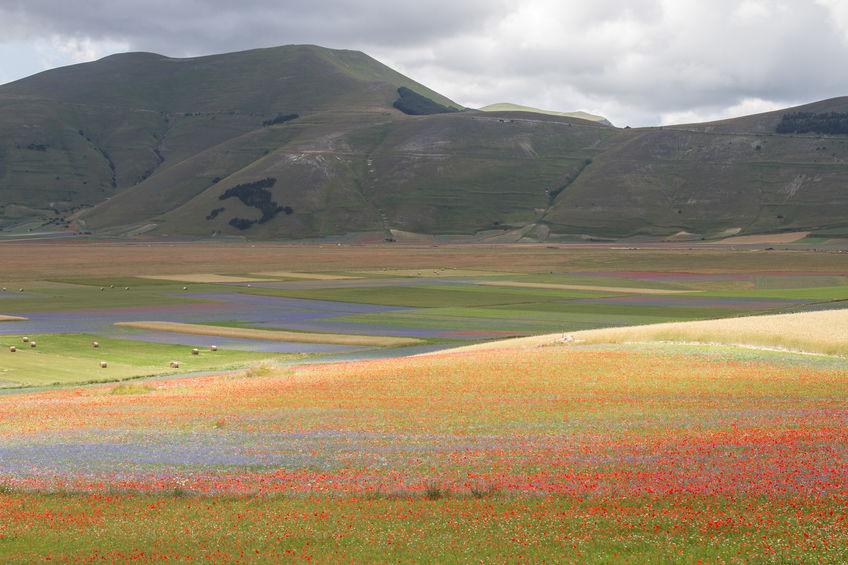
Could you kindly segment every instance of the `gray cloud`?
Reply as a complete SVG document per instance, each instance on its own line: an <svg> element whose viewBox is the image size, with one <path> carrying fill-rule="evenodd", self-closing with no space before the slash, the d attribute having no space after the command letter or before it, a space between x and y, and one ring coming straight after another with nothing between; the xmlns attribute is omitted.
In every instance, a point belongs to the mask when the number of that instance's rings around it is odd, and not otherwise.
<svg viewBox="0 0 848 565"><path fill-rule="evenodd" d="M87 60L120 49L153 51L173 56L188 56L291 43L310 43L363 50L462 103L473 106L506 101L565 110L582 109L606 115L617 123L638 125L711 118L763 110L848 93L848 76L839 71L848 51L848 7L840 0L581 0L433 0L419 3L382 0L240 0L90 0L84 3L61 0L0 0L3 36L0 40L0 68L4 57L3 42L33 47L33 73L48 65Z"/></svg>

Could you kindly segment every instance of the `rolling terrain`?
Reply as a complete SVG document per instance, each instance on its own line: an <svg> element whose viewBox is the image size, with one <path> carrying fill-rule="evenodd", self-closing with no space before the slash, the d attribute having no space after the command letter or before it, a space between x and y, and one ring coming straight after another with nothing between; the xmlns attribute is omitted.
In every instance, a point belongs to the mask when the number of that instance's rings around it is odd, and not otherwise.
<svg viewBox="0 0 848 565"><path fill-rule="evenodd" d="M602 116L582 111L566 112L547 110L511 103L495 103L483 107L479 110L486 112L525 112L575 118L612 125L607 119Z"/></svg>
<svg viewBox="0 0 848 565"><path fill-rule="evenodd" d="M676 235L681 238L718 237L746 233L813 231L822 235L848 236L848 136L810 133L780 134L775 132L784 114L797 111L819 113L848 112L848 96L786 110L704 124L620 130L605 149L556 202L543 220L556 233L589 233L617 238L633 234Z"/></svg>
<svg viewBox="0 0 848 565"><path fill-rule="evenodd" d="M298 45L178 60L150 53L128 53L52 70L0 87L0 236L47 232L92 232L100 236L246 237L253 240L353 235L360 238L403 240L439 234L495 242L641 237L695 240L774 232L810 232L812 236L848 237L848 136L829 133L776 133L785 111L710 123L659 128L617 129L593 118L583 119L511 105L471 111L361 53ZM848 97L789 110L822 113L848 111Z"/></svg>

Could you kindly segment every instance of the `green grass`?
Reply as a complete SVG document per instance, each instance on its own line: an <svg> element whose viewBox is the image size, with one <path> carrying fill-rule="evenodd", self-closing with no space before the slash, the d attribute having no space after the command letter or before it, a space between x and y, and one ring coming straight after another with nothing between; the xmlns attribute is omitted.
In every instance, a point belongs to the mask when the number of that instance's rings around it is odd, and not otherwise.
<svg viewBox="0 0 848 565"><path fill-rule="evenodd" d="M7 386L38 386L58 384L76 384L99 381L108 382L147 376L240 367L265 359L270 355L276 358L294 358L298 356L227 350L213 352L203 349L198 357L191 354L192 345L179 345L151 343L141 341L100 337L86 334L50 334L27 336L38 343L37 349L31 349L21 342L20 336L0 336L0 380ZM180 369L170 369L169 361L180 361ZM16 345L20 349L15 353L9 353L9 345ZM100 368L99 361L106 361L109 366L104 369ZM92 341L99 342L100 348L92 348Z"/></svg>
<svg viewBox="0 0 848 565"><path fill-rule="evenodd" d="M773 299L800 300L814 302L822 302L848 300L848 284L839 286L800 288L759 289L703 292L700 296L758 298Z"/></svg>
<svg viewBox="0 0 848 565"><path fill-rule="evenodd" d="M505 331L520 334L544 333L621 326L638 325L677 321L704 319L745 314L741 310L674 307L669 308L598 304L573 304L566 302L548 302L486 307L452 307L378 313L348 316L334 319L340 321L428 329L441 329L457 331Z"/></svg>
<svg viewBox="0 0 848 565"><path fill-rule="evenodd" d="M808 276L804 277L782 276L765 276L761 277L756 277L754 282L757 289L800 289L817 287L836 287L848 284L848 277L842 276Z"/></svg>
<svg viewBox="0 0 848 565"><path fill-rule="evenodd" d="M104 285L90 284L44 283L22 284L12 292L0 293L0 311L7 313L37 312L51 310L75 310L100 308L158 306L205 302L200 300L181 295L183 285L175 283L143 285L116 284L114 288L109 287L108 279L104 279ZM190 288L191 292L213 292L223 287L214 285L191 284ZM24 288L25 293L21 294L17 293L18 288ZM129 290L124 289L129 285Z"/></svg>
<svg viewBox="0 0 848 565"><path fill-rule="evenodd" d="M136 383L123 383L111 389L109 393L113 395L133 395L146 394L154 391L155 387L148 385Z"/></svg>
<svg viewBox="0 0 848 565"><path fill-rule="evenodd" d="M498 278L521 282L548 283L559 284L588 285L627 288L645 288L663 290L685 290L698 289L697 285L687 281L671 282L625 278L621 277L610 277L587 275L578 275L559 273L541 273L539 274L505 275Z"/></svg>
<svg viewBox="0 0 848 565"><path fill-rule="evenodd" d="M421 285L413 286L296 290L284 290L255 288L243 291L252 294L319 300L336 301L378 305L429 308L460 306L464 307L489 306L504 304L519 304L525 302L537 302L541 300L559 300L571 298L592 298L604 296L607 294L585 291L535 289L507 289L500 287L494 287L463 285L447 285L439 286Z"/></svg>
<svg viewBox="0 0 848 565"><path fill-rule="evenodd" d="M115 277L110 277L67 277L50 279L48 282L100 287L104 287L108 288L112 285L117 288L122 289L126 287L134 288L145 287L172 287L185 286L174 281L136 277L119 276Z"/></svg>
<svg viewBox="0 0 848 565"><path fill-rule="evenodd" d="M611 501L605 498L513 497L498 494L482 497L450 497L432 501L422 497L384 496L291 498L285 497L197 497L178 491L169 494L140 496L117 492L104 495L21 493L0 492L5 531L0 541L0 557L11 562L41 562L47 555L58 561L104 560L109 561L145 560L282 562L294 559L324 563L337 562L458 563L462 562L691 563L757 562L838 563L847 559L844 530L832 524L845 511L838 500L800 501L747 496L733 498L681 496L667 500L654 496ZM805 541L801 547L794 539L795 535Z"/></svg>

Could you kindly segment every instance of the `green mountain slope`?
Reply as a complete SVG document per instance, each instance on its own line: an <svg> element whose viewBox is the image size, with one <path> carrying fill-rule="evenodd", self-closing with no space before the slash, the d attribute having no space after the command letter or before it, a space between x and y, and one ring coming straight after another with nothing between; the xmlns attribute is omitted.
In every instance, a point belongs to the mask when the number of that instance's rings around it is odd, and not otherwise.
<svg viewBox="0 0 848 565"><path fill-rule="evenodd" d="M615 129L592 116L582 119L509 106L508 111L470 111L362 53L309 46L287 46L189 59L174 59L146 53L115 55L96 62L57 69L0 87L0 230L68 228L112 235L242 236L255 239L317 237L355 232L465 234L512 241L522 238L668 236L682 231L708 238L726 232L805 231L848 236L848 135L775 133L785 111L710 123L661 128ZM848 112L848 99L834 99L787 111L819 113Z"/></svg>
<svg viewBox="0 0 848 565"><path fill-rule="evenodd" d="M848 237L848 135L779 134L774 131L784 114L798 111L818 113L848 112L848 98L838 98L786 110L709 123L666 127L622 130L600 155L559 197L543 221L555 232L619 237L639 234L668 235L683 231L709 237L727 230L738 230L742 233L790 231L811 231Z"/></svg>
<svg viewBox="0 0 848 565"><path fill-rule="evenodd" d="M509 103L496 103L480 108L481 111L488 112L525 112L558 116L575 118L602 123L606 125L612 125L607 119L601 116L582 111L566 112L561 112L548 110L544 110L532 107Z"/></svg>
<svg viewBox="0 0 848 565"><path fill-rule="evenodd" d="M331 50L313 46L288 46L188 59L174 59L147 53L132 53L110 56L96 62L55 69L0 87L0 221L32 216L59 219L120 193L125 188L140 184L186 159L197 159L207 150L263 128L262 124L280 114L330 112L380 113L391 111L399 87L406 87L442 105L460 109L458 105L359 52ZM239 154L231 158L233 163L241 163ZM216 174L233 173L225 167ZM163 198L157 194L147 194L151 198Z"/></svg>

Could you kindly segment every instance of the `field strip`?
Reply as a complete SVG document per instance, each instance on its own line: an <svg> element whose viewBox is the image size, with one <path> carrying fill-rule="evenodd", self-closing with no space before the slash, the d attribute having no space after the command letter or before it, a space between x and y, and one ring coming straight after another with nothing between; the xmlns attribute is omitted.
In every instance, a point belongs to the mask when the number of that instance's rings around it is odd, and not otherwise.
<svg viewBox="0 0 848 565"><path fill-rule="evenodd" d="M190 274L156 275L141 276L139 278L191 283L207 283L211 284L216 283L230 283L253 282L272 282L274 279L224 275L209 273L194 273Z"/></svg>
<svg viewBox="0 0 848 565"><path fill-rule="evenodd" d="M151 321L140 321L136 322L117 322L115 326L128 327L138 329L196 335L215 336L219 337L287 342L332 344L341 345L387 347L394 347L420 344L424 341L416 338L341 334L297 332L280 330L267 330L244 328L237 328L173 322Z"/></svg>
<svg viewBox="0 0 848 565"><path fill-rule="evenodd" d="M375 270L353 271L354 272L368 276L412 277L433 278L466 277L473 277L496 276L510 275L514 276L521 273L462 269L456 269L452 268L444 269L422 268L424 269L395 269Z"/></svg>
<svg viewBox="0 0 848 565"><path fill-rule="evenodd" d="M521 282L517 281L482 281L475 283L479 285L524 288L554 289L565 290L576 290L623 293L630 294L662 295L689 294L701 291L687 290L678 290L639 288L618 287L546 283Z"/></svg>
<svg viewBox="0 0 848 565"><path fill-rule="evenodd" d="M502 349L523 349L561 344L597 344L662 342L712 344L752 347L760 347L797 353L812 353L843 356L848 354L848 309L837 310L730 318L685 322L675 322L638 326L609 328L552 334L485 343L454 349L449 351L472 351Z"/></svg>
<svg viewBox="0 0 848 565"><path fill-rule="evenodd" d="M808 230L803 232L792 232L773 234L747 235L743 236L735 236L721 240L715 243L724 244L775 244L792 243L803 239L811 234Z"/></svg>
<svg viewBox="0 0 848 565"><path fill-rule="evenodd" d="M286 278L312 280L323 280L327 281L338 280L347 280L361 278L359 277L317 273L295 272L289 271L269 271L265 272L251 273L260 276L267 277Z"/></svg>
<svg viewBox="0 0 848 565"><path fill-rule="evenodd" d="M28 320L26 319L28 318L21 317L4 315L0 315L0 322L24 321Z"/></svg>

